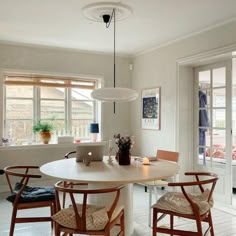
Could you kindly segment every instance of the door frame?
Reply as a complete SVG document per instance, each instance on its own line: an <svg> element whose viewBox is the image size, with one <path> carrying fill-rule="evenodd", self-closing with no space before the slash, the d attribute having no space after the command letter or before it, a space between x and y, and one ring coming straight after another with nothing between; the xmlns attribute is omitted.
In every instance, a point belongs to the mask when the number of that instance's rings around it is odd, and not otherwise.
<svg viewBox="0 0 236 236"><path fill-rule="evenodd" d="M180 157L179 163L181 168L180 176L180 180L186 179L183 173L187 171L194 170L193 153L194 148L193 141L193 98L192 100L193 92L193 84L194 78L193 67L194 67L218 61L225 60L225 58L232 58L232 52L236 50L236 43L229 46L216 49L202 53L180 59L176 61L177 75L176 101L177 108L176 131L176 144L178 151L179 149ZM187 90L185 84L188 84Z"/></svg>
<svg viewBox="0 0 236 236"><path fill-rule="evenodd" d="M193 125L194 129L193 137L194 147L194 171L200 171L213 172L218 174L219 178L214 195L215 200L217 200L225 204L232 204L232 155L231 157L232 149L232 88L232 75L231 71L232 65L232 59L229 60L213 63L194 68L195 72L194 79L194 109L193 113L194 121ZM198 101L199 103L198 95L199 87L198 78L198 71L211 71L210 76L212 79L212 70L223 67L227 68L226 69L225 74L226 74L225 89L225 135L225 145L226 153L225 158L226 164L222 164L216 163L211 160L209 165L199 164L198 159L198 123L199 110ZM212 103L211 102L210 111L213 111ZM211 92L215 89L211 87L209 89Z"/></svg>

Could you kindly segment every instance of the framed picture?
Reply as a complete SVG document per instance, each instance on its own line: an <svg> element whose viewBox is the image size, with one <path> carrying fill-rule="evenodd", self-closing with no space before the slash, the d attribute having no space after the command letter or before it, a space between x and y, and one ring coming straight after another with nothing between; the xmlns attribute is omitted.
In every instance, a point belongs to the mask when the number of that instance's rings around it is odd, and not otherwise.
<svg viewBox="0 0 236 236"><path fill-rule="evenodd" d="M160 130L160 91L160 87L156 87L158 88L154 88L146 89L142 90L142 115L142 128L145 129L151 129Z"/></svg>

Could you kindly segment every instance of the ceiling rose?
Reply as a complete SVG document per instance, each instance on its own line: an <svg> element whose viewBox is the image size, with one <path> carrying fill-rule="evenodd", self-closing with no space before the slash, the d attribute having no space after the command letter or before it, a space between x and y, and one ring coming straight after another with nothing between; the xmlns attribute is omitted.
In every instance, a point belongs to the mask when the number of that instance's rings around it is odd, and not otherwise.
<svg viewBox="0 0 236 236"><path fill-rule="evenodd" d="M113 9L115 8L116 10L116 21L120 21L125 19L131 15L132 13L132 9L128 6L120 3L106 2L99 2L101 3L96 3L90 4L86 6L82 9L84 16L88 19L92 21L99 22L103 22L103 20L102 16L105 15L110 15Z"/></svg>

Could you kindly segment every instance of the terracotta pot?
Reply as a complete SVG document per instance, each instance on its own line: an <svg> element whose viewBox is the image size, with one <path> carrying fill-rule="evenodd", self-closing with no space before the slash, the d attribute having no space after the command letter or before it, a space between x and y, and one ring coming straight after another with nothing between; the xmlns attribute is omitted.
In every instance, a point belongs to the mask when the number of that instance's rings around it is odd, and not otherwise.
<svg viewBox="0 0 236 236"><path fill-rule="evenodd" d="M51 133L48 131L44 131L46 132L40 132L40 137L42 141L44 144L48 144L51 138Z"/></svg>

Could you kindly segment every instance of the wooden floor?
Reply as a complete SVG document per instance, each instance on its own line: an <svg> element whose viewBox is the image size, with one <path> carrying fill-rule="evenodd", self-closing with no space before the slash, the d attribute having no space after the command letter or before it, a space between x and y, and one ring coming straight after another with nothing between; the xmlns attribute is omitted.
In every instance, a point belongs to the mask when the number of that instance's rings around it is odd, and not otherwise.
<svg viewBox="0 0 236 236"><path fill-rule="evenodd" d="M134 226L135 228L133 236L151 236L153 231L149 228L147 223L148 219L147 211L148 203L148 193L144 193L144 187L139 185L135 185L134 190ZM228 213L224 211L214 207L213 211L213 219L215 231L215 236L236 236L236 211L234 212ZM15 230L15 236L52 236L54 232L51 232L50 223L31 223L29 224L17 224ZM9 236L9 228L11 212L12 209L10 204L5 199L5 194L0 194L0 236ZM191 229L195 227L193 223L187 220L177 219L176 222L176 227L185 229L190 228ZM48 214L46 210L41 209L40 212ZM167 224L167 220L163 219L163 225ZM165 234L158 234L158 236L161 236ZM30 214L35 211L31 210ZM163 192L160 190L160 194Z"/></svg>

